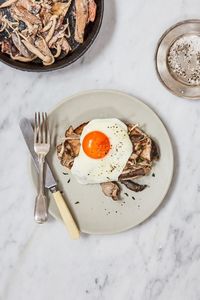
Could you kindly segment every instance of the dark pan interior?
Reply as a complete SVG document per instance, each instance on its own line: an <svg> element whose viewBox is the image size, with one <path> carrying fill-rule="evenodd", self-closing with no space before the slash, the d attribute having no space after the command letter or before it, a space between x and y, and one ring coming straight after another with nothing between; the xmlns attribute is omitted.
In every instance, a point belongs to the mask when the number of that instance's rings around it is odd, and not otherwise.
<svg viewBox="0 0 200 300"><path fill-rule="evenodd" d="M48 66L44 66L39 59L33 60L35 61L25 63L13 60L6 54L0 52L0 60L11 67L25 71L36 72L44 72L48 71L57 70L67 66L71 64L81 57L88 49L94 41L100 29L103 17L104 5L104 0L96 0L97 8L96 20L92 23L90 22L87 26L85 32L85 39L83 44L79 44L73 39L74 34L75 22L74 14L75 8L74 0L66 16L69 18L69 22L73 25L70 27L72 35L72 37L68 40L73 51L66 56L64 56L61 54L59 58L57 58L53 64Z"/></svg>

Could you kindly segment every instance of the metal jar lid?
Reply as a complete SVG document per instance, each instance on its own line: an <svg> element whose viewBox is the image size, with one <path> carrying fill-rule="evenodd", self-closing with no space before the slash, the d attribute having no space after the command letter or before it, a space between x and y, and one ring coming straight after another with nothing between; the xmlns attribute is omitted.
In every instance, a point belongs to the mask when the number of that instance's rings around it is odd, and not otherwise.
<svg viewBox="0 0 200 300"><path fill-rule="evenodd" d="M159 77L162 83L173 93L178 96L191 99L200 99L200 20L186 20L175 25L165 32L159 41L156 53L156 66Z"/></svg>

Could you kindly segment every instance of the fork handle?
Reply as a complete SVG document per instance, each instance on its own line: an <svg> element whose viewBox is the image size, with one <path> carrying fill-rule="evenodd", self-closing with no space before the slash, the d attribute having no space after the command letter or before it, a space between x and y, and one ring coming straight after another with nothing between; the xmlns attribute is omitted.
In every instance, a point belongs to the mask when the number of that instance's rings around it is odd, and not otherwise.
<svg viewBox="0 0 200 300"><path fill-rule="evenodd" d="M39 168L39 184L38 195L36 198L35 205L34 218L37 223L41 224L47 221L47 211L48 210L47 205L47 201L46 197L44 193L44 169L45 157L44 155L40 155L38 156Z"/></svg>

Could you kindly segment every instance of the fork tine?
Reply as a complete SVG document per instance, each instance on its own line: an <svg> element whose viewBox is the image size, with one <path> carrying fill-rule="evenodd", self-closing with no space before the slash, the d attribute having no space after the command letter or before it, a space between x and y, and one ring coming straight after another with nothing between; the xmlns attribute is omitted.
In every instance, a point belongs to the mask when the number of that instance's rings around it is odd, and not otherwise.
<svg viewBox="0 0 200 300"><path fill-rule="evenodd" d="M45 133L46 143L48 143L48 129L47 118L47 114L45 111L44 115L45 121Z"/></svg>
<svg viewBox="0 0 200 300"><path fill-rule="evenodd" d="M47 137L47 143L50 144L50 133L48 123L48 117L46 112L45 114L46 119L46 123Z"/></svg>
<svg viewBox="0 0 200 300"><path fill-rule="evenodd" d="M35 113L35 118L34 131L34 143L37 143L37 129L38 125L37 118L37 113Z"/></svg>
<svg viewBox="0 0 200 300"><path fill-rule="evenodd" d="M35 113L35 118L34 135L34 143L37 144L50 144L50 133L48 127L48 120L47 113L45 112L39 112Z"/></svg>
<svg viewBox="0 0 200 300"><path fill-rule="evenodd" d="M42 142L41 129L41 119L40 112L38 112L38 143L41 143Z"/></svg>
<svg viewBox="0 0 200 300"><path fill-rule="evenodd" d="M42 142L45 143L46 143L46 128L45 121L44 112L42 112L42 123L41 127L42 129Z"/></svg>

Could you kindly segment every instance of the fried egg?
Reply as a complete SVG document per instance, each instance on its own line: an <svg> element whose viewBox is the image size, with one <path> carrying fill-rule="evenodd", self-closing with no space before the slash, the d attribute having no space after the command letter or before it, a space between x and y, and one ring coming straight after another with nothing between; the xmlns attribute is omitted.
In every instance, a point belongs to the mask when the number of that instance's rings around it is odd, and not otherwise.
<svg viewBox="0 0 200 300"><path fill-rule="evenodd" d="M128 134L127 126L120 120L114 118L110 119L95 119L89 122L84 128L80 138L80 143L81 143L79 155L75 159L71 171L79 183L84 184L92 184L113 181L117 181L133 151L133 146Z"/></svg>

